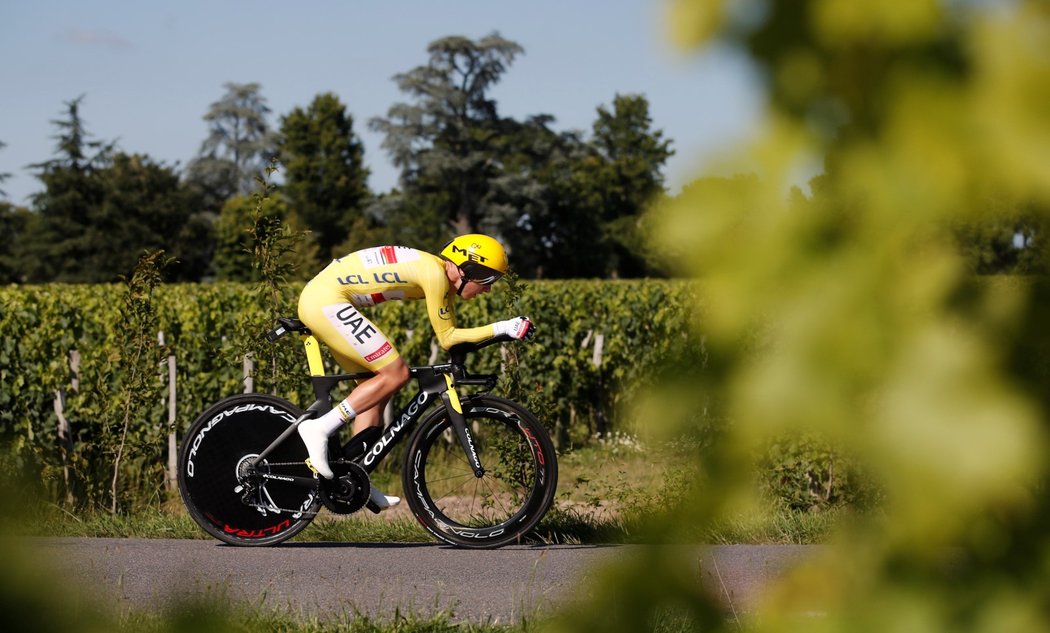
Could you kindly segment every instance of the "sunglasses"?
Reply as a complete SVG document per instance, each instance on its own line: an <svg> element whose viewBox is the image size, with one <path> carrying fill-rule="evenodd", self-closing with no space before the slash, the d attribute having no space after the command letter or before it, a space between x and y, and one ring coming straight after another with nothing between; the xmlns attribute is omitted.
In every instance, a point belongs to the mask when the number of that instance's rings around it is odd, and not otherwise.
<svg viewBox="0 0 1050 633"><path fill-rule="evenodd" d="M481 285L491 285L500 279L503 275L495 274L497 275L492 275L482 278L471 278L467 277L468 281L472 281Z"/></svg>

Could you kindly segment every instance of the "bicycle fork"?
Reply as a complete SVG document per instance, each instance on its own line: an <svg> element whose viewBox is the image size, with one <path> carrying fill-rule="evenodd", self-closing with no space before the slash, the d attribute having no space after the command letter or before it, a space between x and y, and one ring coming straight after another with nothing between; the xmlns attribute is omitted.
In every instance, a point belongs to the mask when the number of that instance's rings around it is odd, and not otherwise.
<svg viewBox="0 0 1050 633"><path fill-rule="evenodd" d="M481 463L463 412L461 402L454 386L453 377L449 374L444 374L447 389L441 393L441 397L458 440L464 451L469 464L473 470L475 477L480 478L484 476L485 471Z"/></svg>

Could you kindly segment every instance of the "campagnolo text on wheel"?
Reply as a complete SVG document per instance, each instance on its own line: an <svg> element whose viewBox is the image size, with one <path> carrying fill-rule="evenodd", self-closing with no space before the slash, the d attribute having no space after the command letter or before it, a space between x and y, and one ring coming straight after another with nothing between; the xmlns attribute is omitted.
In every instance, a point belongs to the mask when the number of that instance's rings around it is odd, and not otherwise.
<svg viewBox="0 0 1050 633"><path fill-rule="evenodd" d="M281 318L269 335L271 342L290 332L301 336L317 400L304 411L282 398L259 394L237 395L215 404L196 419L184 437L179 454L179 488L191 516L208 534L235 545L270 545L284 541L303 530L323 507L343 515L367 508L376 513L402 502L372 487L369 475L407 438L402 467L403 493L413 514L431 534L460 547L491 548L517 542L538 523L553 503L558 478L555 450L544 426L524 406L491 394L498 376L470 374L466 356L492 344L529 339L535 330L530 318L518 317L476 328L457 328L454 307L456 298L470 299L488 291L507 271L507 258L500 243L484 235L464 235L451 240L438 256L405 247L388 246L361 250L334 261L305 286L299 302L299 318ZM451 353L446 364L409 367L382 331L361 311L384 301L423 299L439 344ZM384 429L380 413L394 394L409 382L415 382L417 391ZM345 373L326 375L319 343L323 342ZM343 381L358 382L347 397L333 406L330 392ZM332 441L341 435L351 437L346 442Z"/></svg>

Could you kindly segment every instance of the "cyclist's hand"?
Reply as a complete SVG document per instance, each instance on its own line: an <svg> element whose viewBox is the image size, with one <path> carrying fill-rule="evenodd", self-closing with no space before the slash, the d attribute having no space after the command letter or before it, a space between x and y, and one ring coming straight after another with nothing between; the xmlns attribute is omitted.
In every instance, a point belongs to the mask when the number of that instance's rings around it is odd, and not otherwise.
<svg viewBox="0 0 1050 633"><path fill-rule="evenodd" d="M505 336L514 340L527 340L531 338L535 331L535 326L528 317L520 316L508 320L497 322L493 324L494 330L496 336Z"/></svg>

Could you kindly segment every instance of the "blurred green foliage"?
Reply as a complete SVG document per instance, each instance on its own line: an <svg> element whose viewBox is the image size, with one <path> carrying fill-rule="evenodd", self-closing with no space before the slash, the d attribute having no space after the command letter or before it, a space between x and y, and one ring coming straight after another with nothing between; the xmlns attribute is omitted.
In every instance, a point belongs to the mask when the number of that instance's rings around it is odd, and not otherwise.
<svg viewBox="0 0 1050 633"><path fill-rule="evenodd" d="M814 512L841 506L856 510L867 510L878 506L881 499L880 490L875 481L852 456L814 435L789 434L777 438L763 449L756 465L761 490L771 499L780 500L793 510Z"/></svg>
<svg viewBox="0 0 1050 633"><path fill-rule="evenodd" d="M976 283L959 227L1013 226L1022 245L1035 236L1050 195L1050 6L1045 1L953 2L934 0L674 0L670 5L672 36L688 48L717 40L750 56L767 89L766 120L749 143L711 167L712 172L748 174L734 178L702 178L654 213L656 239L681 273L699 278L703 290L693 323L705 338L707 368L678 389L654 392L641 419L670 436L694 427L696 418L681 414L705 405L726 422L711 451L696 455L702 469L690 502L657 520L664 533L725 520L760 501L751 456L778 442L805 460L805 438L819 438L849 455L879 485L880 511L856 516L840 528L828 555L782 583L748 625L758 630L865 631L1040 631L1050 629L1050 540L1044 535L1050 507L1045 480L1048 460L1047 320L1050 297L1045 281ZM735 627L689 571L697 562L668 557L629 562L598 584L595 598L556 626L557 630L639 631L668 608L686 613L696 627L710 632ZM796 186L799 172L820 159L825 167L806 193ZM1016 223L1019 208L1035 220Z"/></svg>

